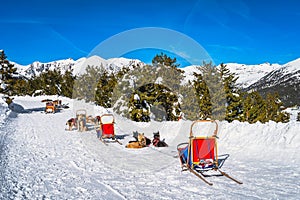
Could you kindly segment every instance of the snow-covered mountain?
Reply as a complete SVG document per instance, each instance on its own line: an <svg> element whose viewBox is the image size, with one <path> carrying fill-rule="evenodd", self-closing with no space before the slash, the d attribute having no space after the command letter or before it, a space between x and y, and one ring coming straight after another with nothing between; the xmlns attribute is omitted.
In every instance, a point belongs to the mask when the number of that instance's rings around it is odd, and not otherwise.
<svg viewBox="0 0 300 200"><path fill-rule="evenodd" d="M226 64L230 71L234 73L239 77L237 81L238 86L246 91L251 90L256 90L263 93L277 91L280 95L284 97L284 101L288 103L288 105L300 104L300 99L298 94L300 82L300 58L283 65L266 63L254 65L250 65L234 63L228 63ZM59 69L63 72L70 69L73 69L73 73L77 75L85 72L86 66L102 66L109 70L116 72L125 67L142 66L147 65L138 59L116 58L104 59L98 56L92 56L88 58L81 58L77 60L70 59L60 60L45 63L37 62L24 66L14 63L18 70L19 74L28 78L38 75L42 72L55 69ZM182 82L182 85L193 79L193 73L195 72L199 73L197 66L194 65L181 68L184 72L185 78Z"/></svg>
<svg viewBox="0 0 300 200"><path fill-rule="evenodd" d="M20 74L26 77L30 77L39 74L44 71L56 69L59 69L63 72L67 70L72 69L74 74L79 74L85 71L85 69L88 65L93 66L102 66L106 68L115 72L119 70L123 67L128 67L140 65L140 66L147 65L141 61L137 59L117 58L104 59L98 56L92 56L88 58L83 57L77 60L74 60L70 58L63 60L59 60L46 63L39 62L37 61L25 66L20 64L14 63L18 70ZM295 72L300 63L300 59L293 61L288 63L284 65L266 63L254 65L250 65L234 63L225 63L231 72L235 73L239 78L237 82L241 88L246 88L254 84L268 74L277 70L281 71L286 74L291 74L288 72ZM186 82L193 79L193 72L199 73L199 71L195 65L180 68L185 72L185 78L184 82Z"/></svg>
<svg viewBox="0 0 300 200"><path fill-rule="evenodd" d="M75 65L73 67L74 70L73 73L78 75L79 74L84 73L87 66L96 66L100 67L101 66L111 71L116 72L120 70L124 67L128 67L130 68L134 66L142 66L146 64L137 59L129 59L121 57L122 58L111 58L106 60L98 56L92 56L88 58L82 58L76 61Z"/></svg>
<svg viewBox="0 0 300 200"><path fill-rule="evenodd" d="M259 92L263 95L270 93L278 92L281 98L286 106L300 105L300 97L299 93L300 87L300 58L295 60L288 63L282 65L276 64L265 63L257 65L250 65L234 63L229 63L225 64L232 73L235 73L238 78L237 83L239 87L245 91L255 90ZM193 72L199 72L196 66L190 66L183 68L186 77L184 81L185 82L193 79Z"/></svg>
<svg viewBox="0 0 300 200"><path fill-rule="evenodd" d="M119 70L123 67L130 67L140 65L144 65L144 63L137 59L117 58L112 58L106 60L98 56L92 56L87 58L84 57L77 60L69 59L53 61L52 62L44 63L36 61L31 64L27 65L21 65L17 63L12 62L16 67L19 74L23 76L28 78L39 75L41 73L49 70L60 69L63 73L67 70L73 69L73 73L77 75L85 72L86 66L98 66L98 67L102 66L109 70L111 70L115 72Z"/></svg>
<svg viewBox="0 0 300 200"><path fill-rule="evenodd" d="M300 59L296 59L296 60L290 62L277 69L272 71L248 87L248 90L256 90L262 93L262 94L266 94L268 92L274 92L274 91L278 92L280 96L283 100L287 106L298 105L300 105L300 97L299 93L300 89Z"/></svg>
<svg viewBox="0 0 300 200"><path fill-rule="evenodd" d="M269 73L275 70L282 68L282 66L278 64L274 64L266 63L255 65L250 65L234 63L227 63L226 65L231 72L236 74L239 78L238 77L237 84L242 88L246 88L260 79Z"/></svg>
<svg viewBox="0 0 300 200"><path fill-rule="evenodd" d="M41 73L50 70L59 69L63 72L67 70L69 70L73 68L76 63L81 61L82 59L75 61L73 59L69 58L69 59L53 61L52 62L44 63L37 61L33 62L32 64L26 65L21 65L17 63L13 62L12 62L15 66L17 68L17 72L21 75L28 78L39 75Z"/></svg>

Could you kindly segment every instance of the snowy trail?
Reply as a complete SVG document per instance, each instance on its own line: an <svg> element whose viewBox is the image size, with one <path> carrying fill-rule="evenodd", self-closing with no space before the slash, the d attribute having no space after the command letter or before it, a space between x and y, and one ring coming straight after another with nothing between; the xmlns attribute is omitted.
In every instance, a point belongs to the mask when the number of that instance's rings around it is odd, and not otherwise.
<svg viewBox="0 0 300 200"><path fill-rule="evenodd" d="M101 196L106 199L115 199L120 197L120 195L111 193L111 188L95 185L97 182L92 172L94 167L96 160L96 156L91 157L91 152L84 146L81 133L73 135L63 131L57 131L55 119L55 115L47 115L37 112L38 113L22 114L18 115L18 120L13 121L18 131L14 133L10 133L13 137L14 142L10 144L8 165L15 167L8 169L7 181L11 188L7 188L9 192L8 196L13 199L51 198L60 199L81 198L94 198ZM85 188L95 188L96 190L90 190ZM59 126L63 130L65 126ZM39 118L38 123L35 121ZM78 156L83 158L78 159Z"/></svg>
<svg viewBox="0 0 300 200"><path fill-rule="evenodd" d="M10 118L0 130L1 148L6 149L1 154L1 192L0 199L184 199L244 199L298 199L300 188L298 179L300 174L298 157L295 153L298 147L299 136L295 135L300 125L296 124L292 128L285 125L272 125L262 133L267 136L267 130L271 132L281 128L287 132L275 134L276 138L285 137L290 147L277 160L275 155L279 148L273 153L269 151L274 147L278 147L277 143L272 146L272 138L268 142L269 146L264 147L263 151L258 154L256 148L260 147L261 137L249 145L245 145L245 141L240 136L241 132L247 134L246 141L256 138L250 133L265 126L257 125L249 127L239 128L240 124L221 124L222 130L220 134L220 153L230 153L231 157L226 161L222 169L236 178L244 182L241 186L224 177L209 177L208 180L214 183L214 186L208 186L192 174L187 172L181 172L179 159L174 157L178 143L187 141L189 130L190 122L168 122L163 124L156 122L149 124L135 123L116 116L116 132L126 137L122 140L123 146L113 142L107 146L97 140L95 130L85 132L65 131L65 121L75 113L70 109L54 114L45 114L39 111L40 99L26 98L20 98L17 102L33 112L26 112L19 114L14 118ZM157 148L151 147L137 150L125 148L125 144L132 139L131 135L134 130L142 131L150 138L152 133L159 130L169 144L169 148ZM283 163L281 159L286 152L288 162ZM285 141L280 139L278 145Z"/></svg>

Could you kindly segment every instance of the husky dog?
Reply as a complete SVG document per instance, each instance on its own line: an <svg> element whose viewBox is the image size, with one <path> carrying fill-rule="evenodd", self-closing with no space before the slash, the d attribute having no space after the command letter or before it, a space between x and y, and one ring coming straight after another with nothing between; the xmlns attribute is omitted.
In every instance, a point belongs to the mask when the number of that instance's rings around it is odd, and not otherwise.
<svg viewBox="0 0 300 200"><path fill-rule="evenodd" d="M78 121L77 122L78 126L78 130L82 132L83 131L87 131L88 130L86 124L86 117L82 114L81 113L78 117Z"/></svg>
<svg viewBox="0 0 300 200"><path fill-rule="evenodd" d="M72 128L77 126L77 122L76 118L72 118L70 119L66 122L66 125L68 125L68 130L71 131L74 129Z"/></svg>
<svg viewBox="0 0 300 200"><path fill-rule="evenodd" d="M126 148L141 148L146 147L146 139L144 135L144 133L138 133L137 137L137 141L133 141L129 142L126 146Z"/></svg>
<svg viewBox="0 0 300 200"><path fill-rule="evenodd" d="M133 133L133 137L137 140L135 141L138 141L138 133L139 135L138 131L134 131ZM151 140L145 136L144 136L146 140L146 146L149 146L151 144ZM131 140L131 142L132 142L132 141Z"/></svg>
<svg viewBox="0 0 300 200"><path fill-rule="evenodd" d="M96 117L95 118L90 115L89 115L86 120L86 122L91 124L96 125L98 124L98 121Z"/></svg>
<svg viewBox="0 0 300 200"><path fill-rule="evenodd" d="M158 132L154 132L153 135L154 139L152 141L153 146L160 147L168 147L168 146L164 140L164 138L161 142L160 137L160 135L159 130Z"/></svg>

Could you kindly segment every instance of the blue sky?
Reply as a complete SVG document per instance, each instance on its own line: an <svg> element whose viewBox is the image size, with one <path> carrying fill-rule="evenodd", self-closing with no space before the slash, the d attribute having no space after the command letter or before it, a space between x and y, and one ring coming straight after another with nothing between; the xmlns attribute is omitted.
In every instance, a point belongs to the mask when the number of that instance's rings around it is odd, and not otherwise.
<svg viewBox="0 0 300 200"><path fill-rule="evenodd" d="M248 64L258 64L266 62L283 64L300 57L300 3L296 0L287 0L283 1L275 0L249 0L245 1L239 0L153 0L149 1L139 0L124 1L118 0L101 1L91 0L29 0L25 1L21 0L1 0L0 15L0 49L4 49L8 59L21 64L28 64L36 61L47 62L60 59L72 58L76 59L89 55L92 50L104 41L126 31L138 28L149 27L155 27L167 29L180 33L197 42L209 55L215 64L233 62ZM150 62L153 57L163 50L152 48L129 51L122 56L139 59L145 62ZM176 49L175 54L184 66L186 64L176 52L187 53L180 49ZM182 49L187 48L182 40Z"/></svg>

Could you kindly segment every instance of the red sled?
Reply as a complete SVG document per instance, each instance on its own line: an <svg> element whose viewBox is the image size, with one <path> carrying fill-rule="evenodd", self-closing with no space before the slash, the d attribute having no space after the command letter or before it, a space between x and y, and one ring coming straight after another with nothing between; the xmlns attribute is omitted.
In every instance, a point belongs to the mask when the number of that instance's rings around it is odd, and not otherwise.
<svg viewBox="0 0 300 200"><path fill-rule="evenodd" d="M100 124L98 129L96 129L97 135L97 136L103 143L107 145L107 143L112 142L116 142L120 144L122 143L117 139L115 135L115 131L114 127L115 121L114 116L111 114L105 114L101 116L100 117Z"/></svg>
<svg viewBox="0 0 300 200"><path fill-rule="evenodd" d="M182 168L183 171L189 171L198 177L202 180L209 185L214 185L204 177L213 176L224 176L234 181L239 184L243 183L239 181L230 176L226 173L220 170L226 160L230 154L218 155L217 142L218 125L216 121L212 120L197 120L192 123L190 130L190 135L188 143L180 143L177 147ZM193 128L196 123L200 123L204 124L213 123L215 127L213 132L211 136L194 136ZM207 131L202 131L202 134L205 133L207 134Z"/></svg>

